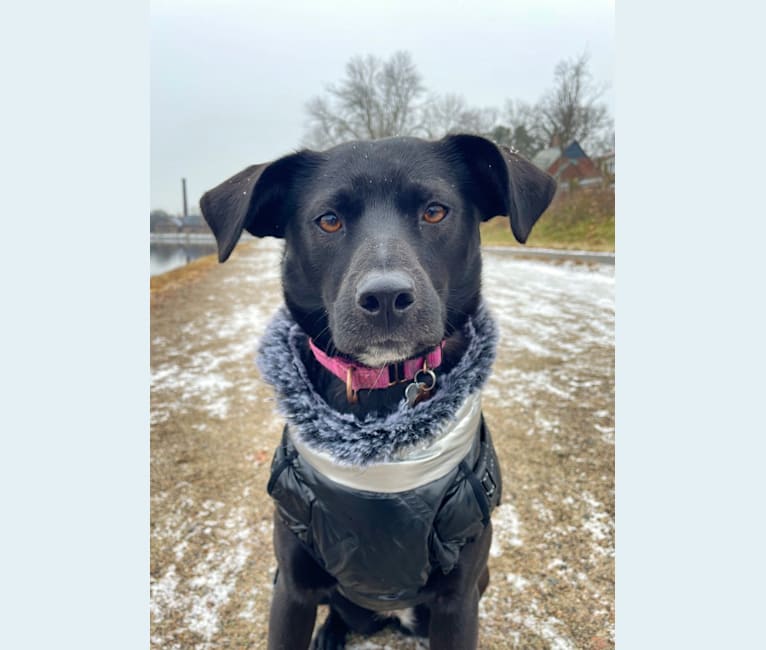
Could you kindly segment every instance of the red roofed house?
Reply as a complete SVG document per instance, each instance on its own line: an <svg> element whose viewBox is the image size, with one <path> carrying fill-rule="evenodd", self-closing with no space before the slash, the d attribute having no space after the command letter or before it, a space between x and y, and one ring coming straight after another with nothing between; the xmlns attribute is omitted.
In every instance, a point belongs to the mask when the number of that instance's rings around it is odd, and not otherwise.
<svg viewBox="0 0 766 650"><path fill-rule="evenodd" d="M553 146L540 152L533 158L532 162L553 176L562 188L568 188L572 186L578 186L585 187L589 186L602 185L604 181L604 177L599 167L583 150L577 141L573 140L563 151L557 147Z"/></svg>

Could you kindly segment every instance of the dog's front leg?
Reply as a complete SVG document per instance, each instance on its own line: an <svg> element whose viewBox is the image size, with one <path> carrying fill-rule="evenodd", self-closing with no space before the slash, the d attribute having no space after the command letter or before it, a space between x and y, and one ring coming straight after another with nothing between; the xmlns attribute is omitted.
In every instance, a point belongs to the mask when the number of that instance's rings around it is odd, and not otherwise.
<svg viewBox="0 0 766 650"><path fill-rule="evenodd" d="M459 599L454 597L439 599L431 608L429 631L430 646L431 650L475 650L478 645L478 604L480 596L478 587L474 587L465 597Z"/></svg>
<svg viewBox="0 0 766 650"><path fill-rule="evenodd" d="M477 540L468 543L463 547L457 567L434 586L438 595L430 606L429 640L431 650L475 650L478 646L478 603L489 582L487 563L492 536L492 526L490 522Z"/></svg>
<svg viewBox="0 0 766 650"><path fill-rule="evenodd" d="M268 644L268 650L305 650L309 647L317 613L317 603L301 597L301 593L290 589L284 575L279 575L274 588L270 613Z"/></svg>

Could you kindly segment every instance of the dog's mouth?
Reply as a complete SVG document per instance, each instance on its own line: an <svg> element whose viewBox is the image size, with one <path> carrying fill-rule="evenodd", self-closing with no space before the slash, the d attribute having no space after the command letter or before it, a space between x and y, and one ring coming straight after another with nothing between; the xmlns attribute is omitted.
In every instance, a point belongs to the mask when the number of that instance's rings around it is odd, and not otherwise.
<svg viewBox="0 0 766 650"><path fill-rule="evenodd" d="M344 355L368 367L375 368L401 362L428 353L439 345L440 341L426 342L405 341L400 339L387 338L369 343L363 347L352 351L345 352L339 349Z"/></svg>
<svg viewBox="0 0 766 650"><path fill-rule="evenodd" d="M351 318L331 320L330 333L335 349L343 355L368 367L377 368L411 359L431 351L440 344L445 334L445 326L437 310L435 314L425 313L422 317L410 319L394 328L382 328L372 327L366 322Z"/></svg>
<svg viewBox="0 0 766 650"><path fill-rule="evenodd" d="M354 355L361 363L369 367L379 367L402 361L414 356L417 348L415 345L409 345L399 342L390 341L368 346L365 351Z"/></svg>

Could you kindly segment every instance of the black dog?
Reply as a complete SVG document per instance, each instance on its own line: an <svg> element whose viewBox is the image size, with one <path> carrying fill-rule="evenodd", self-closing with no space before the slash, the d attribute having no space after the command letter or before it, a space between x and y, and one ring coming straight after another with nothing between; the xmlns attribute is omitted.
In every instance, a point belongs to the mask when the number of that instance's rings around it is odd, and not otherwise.
<svg viewBox="0 0 766 650"><path fill-rule="evenodd" d="M285 303L292 318L320 351L361 367L396 368L405 360L422 357L440 346L443 355L432 384L414 381L413 404L439 392L439 380L457 366L466 351L465 324L480 308L480 222L498 215L508 215L515 238L522 244L556 192L553 179L514 153L477 136L452 135L435 142L406 137L344 144L324 152L301 151L268 164L254 165L205 194L199 203L217 239L220 262L226 261L244 229L258 237L272 236L286 239L282 270ZM330 534L324 531L305 532L317 521L298 521L281 505L275 518L274 546L279 568L271 608L269 648L295 650L309 647L318 604L330 604L330 614L315 640L316 648L342 648L349 628L368 635L397 619L407 631L430 637L431 648L475 648L478 640L478 601L489 580L487 560L491 537L487 500L481 525L463 538L450 571L433 567L413 598L389 599L379 607L344 584L312 547L310 535ZM335 411L358 416L393 413L403 401L403 388L397 381L376 390L354 391L350 383L330 372L302 342L298 352L314 390ZM298 454L286 445L278 456L280 470ZM462 480L476 489L478 482L467 468ZM370 525L356 519L345 512L349 527ZM385 528L394 548L400 531ZM485 438L483 421L472 436ZM345 557L340 555L332 566L342 566ZM320 498L308 490L308 501Z"/></svg>

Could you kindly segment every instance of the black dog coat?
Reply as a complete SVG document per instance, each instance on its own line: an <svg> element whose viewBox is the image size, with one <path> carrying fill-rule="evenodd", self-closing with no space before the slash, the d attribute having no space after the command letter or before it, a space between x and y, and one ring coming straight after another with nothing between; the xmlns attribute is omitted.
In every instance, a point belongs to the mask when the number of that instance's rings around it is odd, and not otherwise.
<svg viewBox="0 0 766 650"><path fill-rule="evenodd" d="M281 444L276 451L267 490L276 503L278 514L316 560L338 583L339 591L355 604L375 610L412 606L435 568L447 574L455 567L462 545L478 536L489 522L492 509L501 501L501 476L490 434L480 414L479 390L490 372L497 338L496 327L483 306L464 326L468 349L453 370L439 377L439 389L432 398L412 408L403 403L399 409L385 418L369 417L363 420L333 411L315 393L298 354L302 332L283 309L275 316L262 342L258 362L264 378L275 386L280 407L288 417ZM388 462L398 474L401 461L427 453L456 432L462 442L435 456L437 463L432 481L426 468L410 490L364 489L376 485L373 474ZM340 477L353 475L349 483Z"/></svg>
<svg viewBox="0 0 766 650"><path fill-rule="evenodd" d="M500 502L501 480L494 448L488 431L482 419L480 431L468 456L445 476L413 489L396 493L369 492L348 488L329 479L312 467L294 448L287 426L274 458L267 490L276 502L279 515L325 570L337 580L340 592L355 604L375 610L412 605L432 570L437 567L446 574L453 570L462 545L478 536L489 522L491 510Z"/></svg>

